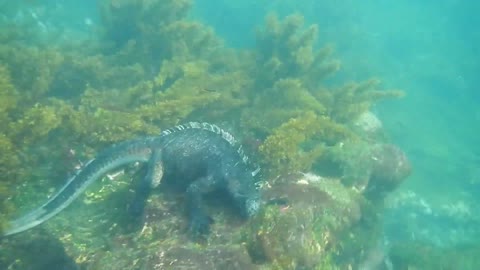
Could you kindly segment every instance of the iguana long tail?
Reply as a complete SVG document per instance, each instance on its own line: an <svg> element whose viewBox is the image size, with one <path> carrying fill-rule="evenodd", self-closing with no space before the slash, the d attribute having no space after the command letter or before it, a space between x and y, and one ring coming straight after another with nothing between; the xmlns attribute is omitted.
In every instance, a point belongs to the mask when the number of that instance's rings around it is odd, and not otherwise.
<svg viewBox="0 0 480 270"><path fill-rule="evenodd" d="M84 167L74 176L70 178L67 182L53 197L40 207L14 220L7 224L7 228L3 235L5 236L15 234L32 228L44 222L57 214L70 204L92 183L110 171L129 163L138 162L146 162L150 159L152 152L151 146L152 142L151 138L142 139L123 142L106 149Z"/></svg>

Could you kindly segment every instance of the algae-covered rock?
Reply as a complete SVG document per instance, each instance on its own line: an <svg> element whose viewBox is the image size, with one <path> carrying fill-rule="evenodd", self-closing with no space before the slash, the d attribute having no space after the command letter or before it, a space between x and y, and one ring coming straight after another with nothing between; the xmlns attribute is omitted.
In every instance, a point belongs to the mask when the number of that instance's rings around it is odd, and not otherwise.
<svg viewBox="0 0 480 270"><path fill-rule="evenodd" d="M311 174L292 174L272 181L265 190L264 195L267 205L258 215L251 220L245 230L248 247L252 257L258 262L269 263L281 269L331 269L331 260L338 246L338 234L358 222L362 216L360 203L363 198L352 190L345 188L338 179L329 179Z"/></svg>
<svg viewBox="0 0 480 270"><path fill-rule="evenodd" d="M345 185L354 187L359 190L365 193L368 198L382 198L387 194L399 186L410 174L412 169L411 164L407 156L399 147L392 144L384 143L373 143L365 141L349 141L339 144L329 150L329 157L341 168L342 174L342 181Z"/></svg>
<svg viewBox="0 0 480 270"><path fill-rule="evenodd" d="M410 174L412 169L411 164L405 153L397 146L390 144L377 144L373 146L371 158L373 159L373 165L369 183L368 186L368 192L380 194L392 191L402 183Z"/></svg>
<svg viewBox="0 0 480 270"><path fill-rule="evenodd" d="M190 245L169 244L156 244L141 252L137 248L131 247L122 247L110 253L106 254L95 264L93 264L92 269L149 269L153 270L168 269L196 269L201 270L224 269L240 270L247 269L257 269L257 266L253 264L245 248L241 246L225 245L227 246L217 245L209 247L198 247Z"/></svg>
<svg viewBox="0 0 480 270"><path fill-rule="evenodd" d="M360 114L352 123L352 129L358 134L363 137L367 139L374 140L382 136L383 128L383 124L377 116L377 115L370 111L365 112Z"/></svg>
<svg viewBox="0 0 480 270"><path fill-rule="evenodd" d="M74 270L80 269L74 261L66 252L61 242L51 234L43 230L35 230L28 233L16 235L12 237L3 239L0 242L0 269L17 270L38 270L51 269Z"/></svg>
<svg viewBox="0 0 480 270"><path fill-rule="evenodd" d="M208 203L209 211L217 222L212 227L212 232L207 240L199 243L192 241L187 237L184 198L181 193L167 189L163 192L152 194L149 199L141 223L133 223L126 210L133 194L129 188L132 175L128 172L118 172L102 179L101 183L97 183L64 212L45 224L55 237L61 241L66 251L77 263L86 269L201 269L256 269L247 251L246 246L242 244L240 233L241 222L234 212L227 212L231 209L225 201L218 203L219 197L206 198Z"/></svg>

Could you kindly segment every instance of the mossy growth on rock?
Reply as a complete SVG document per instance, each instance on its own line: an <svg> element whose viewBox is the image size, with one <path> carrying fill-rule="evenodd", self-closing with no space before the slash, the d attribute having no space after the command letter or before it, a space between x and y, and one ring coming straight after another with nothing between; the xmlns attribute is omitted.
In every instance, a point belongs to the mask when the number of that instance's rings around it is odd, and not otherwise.
<svg viewBox="0 0 480 270"><path fill-rule="evenodd" d="M412 170L412 165L404 152L398 147L394 145L386 143L370 143L363 141L346 141L346 142L330 148L326 156L337 166L344 184L353 187L362 192L369 198L374 199L379 199L383 198L390 192L397 188L410 174Z"/></svg>
<svg viewBox="0 0 480 270"><path fill-rule="evenodd" d="M33 270L54 269L78 269L74 260L66 252L61 242L51 234L44 230L37 230L37 231L27 234L16 235L7 239L3 239L0 242L0 269L16 270L25 269Z"/></svg>
<svg viewBox="0 0 480 270"><path fill-rule="evenodd" d="M268 205L257 215L253 218L244 229L244 233L248 249L253 259L259 263L267 263L279 269L336 269L335 265L352 263L335 261L336 257L344 245L348 245L340 235L354 229L361 219L365 219L363 210L369 203L358 193L344 187L338 179L330 179L311 174L293 174L285 177L281 177L264 186L264 198Z"/></svg>

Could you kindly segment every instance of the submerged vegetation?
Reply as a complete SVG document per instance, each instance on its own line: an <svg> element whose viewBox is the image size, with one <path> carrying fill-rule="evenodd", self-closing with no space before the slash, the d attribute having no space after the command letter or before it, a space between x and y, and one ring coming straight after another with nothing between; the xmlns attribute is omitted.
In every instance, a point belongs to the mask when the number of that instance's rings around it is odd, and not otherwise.
<svg viewBox="0 0 480 270"><path fill-rule="evenodd" d="M48 45L35 41L35 35L49 35L21 28L3 27L0 32L0 224L12 216L12 205L27 205L52 192L48 187L60 186L81 160L87 160L103 147L115 142L144 135L154 135L173 125L192 120L214 122L236 131L235 136L246 143L247 151L264 166L263 185L273 187L267 192L267 199L286 197L287 205L269 205L239 233L232 232L236 219L222 213L223 225L219 225L207 248L181 240L182 214L154 195L151 201L151 212L163 213L165 217L151 216L139 236L118 236L113 216L122 214L120 200L113 200L108 191L123 189L122 195L129 196L123 185L128 186L129 177L123 177L118 183L87 195L84 203L112 204L109 219L103 216L104 205L95 210L76 209L76 215L71 217L82 226L71 226L64 220L56 220L63 225L51 225L69 255L79 262L103 270L107 265L113 269L133 269L142 265L150 270L155 265L172 262L196 263L197 269L217 267L257 267L251 261L273 269L335 269L336 265L351 266L359 262L360 257L339 261L349 242L356 244L349 254L360 254L372 245L371 241L359 242L362 233L379 238L379 227L372 226L358 234L348 232L378 214L375 207L359 190L351 187L368 186L369 175L358 175L359 166L365 166L356 155L357 146L371 143L371 138L353 128L352 123L381 99L402 96L399 90L381 90L377 79L342 85L330 85L327 79L341 69L339 61L332 58L332 47L317 48L318 32L316 25L305 27L302 15L296 14L282 18L270 14L256 35L257 47L248 50L228 49L210 27L188 17L192 2L188 0L103 0L99 6L101 15L100 30L90 40ZM81 215L101 216L102 223L112 222L112 227L105 229L114 240L101 237L92 244L93 233L84 231L88 224ZM318 182L302 179L300 171L328 174L330 178ZM221 251L234 262L212 260ZM295 246L282 245L287 234L292 235ZM409 174L408 170L395 181L395 186ZM375 185L381 185L387 177L375 180ZM376 164L366 164L373 172ZM224 250L220 244L232 244ZM344 176L348 176L348 181L339 181ZM275 227L276 222L285 227Z"/></svg>

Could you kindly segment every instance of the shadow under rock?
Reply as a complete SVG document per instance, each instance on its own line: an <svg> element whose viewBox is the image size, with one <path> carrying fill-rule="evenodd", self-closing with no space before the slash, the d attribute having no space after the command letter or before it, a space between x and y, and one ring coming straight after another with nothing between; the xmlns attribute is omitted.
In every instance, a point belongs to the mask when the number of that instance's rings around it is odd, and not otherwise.
<svg viewBox="0 0 480 270"><path fill-rule="evenodd" d="M80 266L76 264L73 258L69 257L66 253L62 243L56 238L44 229L40 228L24 233L22 233L0 239L0 269L19 270L48 270L52 269L63 270L81 270Z"/></svg>

